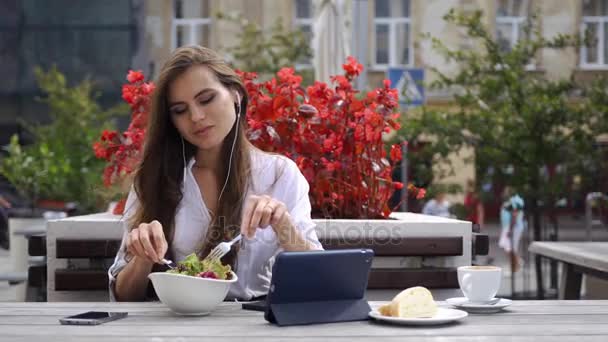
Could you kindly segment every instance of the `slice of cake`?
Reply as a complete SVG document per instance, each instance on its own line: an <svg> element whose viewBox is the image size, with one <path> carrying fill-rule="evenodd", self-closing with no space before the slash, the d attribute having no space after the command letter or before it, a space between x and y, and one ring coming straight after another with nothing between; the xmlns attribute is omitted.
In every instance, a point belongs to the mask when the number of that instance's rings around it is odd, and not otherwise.
<svg viewBox="0 0 608 342"><path fill-rule="evenodd" d="M395 317L412 318L429 318L434 316L437 311L437 306L430 291L423 287L418 286L404 290L394 297L390 303L380 307L379 311L382 315Z"/></svg>

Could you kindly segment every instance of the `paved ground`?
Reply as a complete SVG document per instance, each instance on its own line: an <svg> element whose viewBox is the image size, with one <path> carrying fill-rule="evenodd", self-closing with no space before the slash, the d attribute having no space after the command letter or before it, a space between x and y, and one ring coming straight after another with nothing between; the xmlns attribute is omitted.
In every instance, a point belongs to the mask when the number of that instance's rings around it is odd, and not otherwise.
<svg viewBox="0 0 608 342"><path fill-rule="evenodd" d="M532 240L532 232L528 229L524 234L520 245L521 255L525 263L523 269L518 272L512 277L510 271L510 262L503 250L498 247L498 239L500 235L500 226L496 223L485 224L483 231L488 233L490 237L490 253L489 258L492 264L503 267L503 279L499 293L499 296L512 297L511 285L511 280L513 277L515 298L533 298L536 294L536 274L534 268L534 256L526 252ZM559 241L586 241L586 232L583 217L561 217L559 223ZM550 264L549 261L543 260L543 280L547 294L555 296L557 289L555 285L551 290ZM595 227L593 231L593 241L608 241L608 227ZM479 258L482 263L487 263L488 257ZM559 266L557 279L559 279Z"/></svg>
<svg viewBox="0 0 608 342"><path fill-rule="evenodd" d="M512 277L509 271L510 268L507 256L497 247L497 243L500 232L500 226L496 223L491 223L484 226L482 232L487 232L490 237L490 253L489 257L482 257L478 259L479 263L484 264L490 263L502 267L504 271L502 284L498 295L502 297L512 297L511 284L511 279L513 278L516 298L530 298L535 295L536 287L533 256L523 252L522 256L525 262L523 269ZM559 241L581 241L585 240L586 234L584 227L583 218L576 218L566 217L560 219L559 234ZM5 301L14 301L15 295L14 287L9 286L6 282L0 282L0 302ZM0 248L0 273L9 271L9 251ZM608 228L604 228L596 227L593 232L594 241L608 241ZM545 262L543 271L544 275L545 287L550 295L555 293L550 291L549 263ZM390 299L393 295L395 291L388 291L373 296L369 299L378 300L385 300ZM527 247L532 239L530 234L524 234L520 248L523 251L527 251ZM444 294L440 293L438 297L453 296L454 291Z"/></svg>

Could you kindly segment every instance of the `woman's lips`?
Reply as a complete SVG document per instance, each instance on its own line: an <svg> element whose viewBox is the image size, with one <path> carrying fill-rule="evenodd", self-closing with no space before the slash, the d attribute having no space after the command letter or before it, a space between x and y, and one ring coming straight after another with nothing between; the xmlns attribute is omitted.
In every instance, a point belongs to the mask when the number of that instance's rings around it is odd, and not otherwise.
<svg viewBox="0 0 608 342"><path fill-rule="evenodd" d="M213 126L209 126L202 128L195 131L194 134L194 135L199 136L203 136L207 135L210 130Z"/></svg>

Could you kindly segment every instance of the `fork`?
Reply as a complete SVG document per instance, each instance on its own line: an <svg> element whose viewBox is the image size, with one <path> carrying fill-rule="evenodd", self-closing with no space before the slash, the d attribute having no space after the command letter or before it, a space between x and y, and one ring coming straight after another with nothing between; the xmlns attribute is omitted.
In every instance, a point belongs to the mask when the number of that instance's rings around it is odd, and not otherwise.
<svg viewBox="0 0 608 342"><path fill-rule="evenodd" d="M228 242L222 242L217 245L208 255L205 259L206 260L220 259L230 251L232 245L237 242L241 240L242 236L242 234L238 234L235 238Z"/></svg>
<svg viewBox="0 0 608 342"><path fill-rule="evenodd" d="M171 269L175 269L177 266L173 261L162 258L161 263L167 266Z"/></svg>

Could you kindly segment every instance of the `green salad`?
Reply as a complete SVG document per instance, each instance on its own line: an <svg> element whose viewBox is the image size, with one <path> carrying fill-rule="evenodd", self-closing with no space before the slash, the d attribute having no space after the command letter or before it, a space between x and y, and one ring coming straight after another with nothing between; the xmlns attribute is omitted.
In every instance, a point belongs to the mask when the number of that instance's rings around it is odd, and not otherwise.
<svg viewBox="0 0 608 342"><path fill-rule="evenodd" d="M183 260L177 263L177 267L166 272L197 277L227 280L231 278L231 269L230 265L222 265L219 259L209 260L200 260L198 256L194 253L192 253Z"/></svg>

